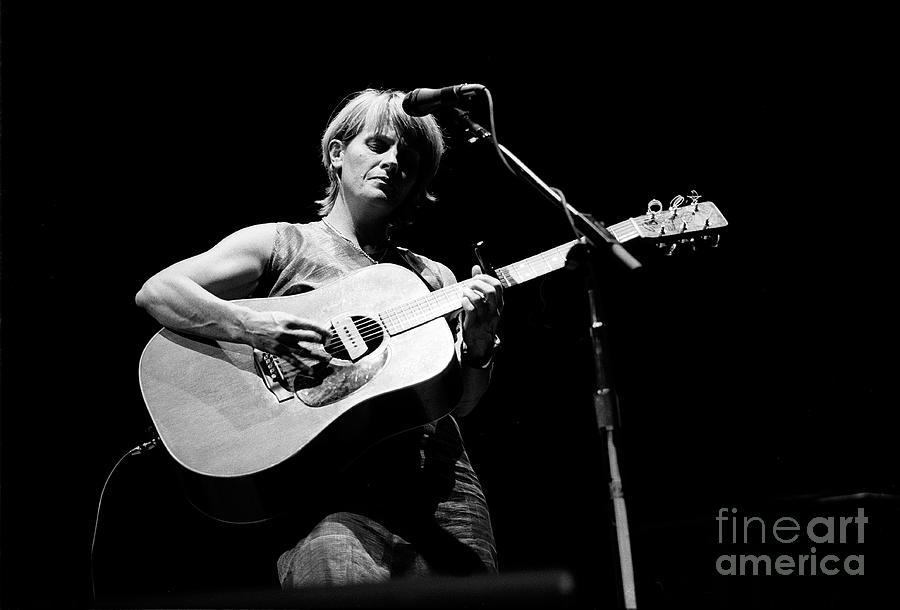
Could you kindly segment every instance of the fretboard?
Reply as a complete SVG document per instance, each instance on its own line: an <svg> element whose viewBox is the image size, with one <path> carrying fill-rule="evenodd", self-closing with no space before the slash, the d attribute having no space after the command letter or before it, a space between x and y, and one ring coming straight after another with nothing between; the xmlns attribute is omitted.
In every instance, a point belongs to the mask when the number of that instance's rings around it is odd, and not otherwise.
<svg viewBox="0 0 900 610"><path fill-rule="evenodd" d="M452 313L462 308L463 288L472 284L473 279L468 279L453 285L448 286L379 313L379 318L389 334L395 335ZM503 287L508 288L539 277L565 267L568 252L578 241L574 240L510 265L496 269L497 277ZM627 220L607 228L621 243L640 236L638 229L632 221Z"/></svg>

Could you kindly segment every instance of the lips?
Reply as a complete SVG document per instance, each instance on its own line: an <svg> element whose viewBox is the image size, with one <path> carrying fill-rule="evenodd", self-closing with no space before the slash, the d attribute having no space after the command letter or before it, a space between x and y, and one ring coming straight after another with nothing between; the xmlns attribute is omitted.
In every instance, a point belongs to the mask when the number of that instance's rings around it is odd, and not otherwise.
<svg viewBox="0 0 900 610"><path fill-rule="evenodd" d="M395 187L394 183L388 177L384 176L374 176L370 178L370 179L389 188L394 189Z"/></svg>

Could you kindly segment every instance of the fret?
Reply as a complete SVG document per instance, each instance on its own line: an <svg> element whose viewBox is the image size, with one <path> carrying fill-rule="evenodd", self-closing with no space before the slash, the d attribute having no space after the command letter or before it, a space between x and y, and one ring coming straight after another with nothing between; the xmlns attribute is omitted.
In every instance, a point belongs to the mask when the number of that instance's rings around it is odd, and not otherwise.
<svg viewBox="0 0 900 610"><path fill-rule="evenodd" d="M610 230L619 242L625 242L637 238L642 237L644 233L640 228L637 222L646 219L646 217L633 217L609 227Z"/></svg>
<svg viewBox="0 0 900 610"><path fill-rule="evenodd" d="M499 281L504 288L510 288L518 283L511 277L507 269L505 267L496 269L496 273Z"/></svg>
<svg viewBox="0 0 900 610"><path fill-rule="evenodd" d="M386 330L393 335L410 329L453 312L462 308L462 286L470 284L471 279L461 283L440 289L406 303L387 310L380 315L381 319L389 321L385 326Z"/></svg>
<svg viewBox="0 0 900 610"><path fill-rule="evenodd" d="M561 268L565 265L567 253L578 240L562 245L540 254L525 259L521 261L499 269L498 274L512 279L511 285L516 285Z"/></svg>
<svg viewBox="0 0 900 610"><path fill-rule="evenodd" d="M619 242L625 242L639 236L639 232L631 219L622 222L612 225L607 228Z"/></svg>

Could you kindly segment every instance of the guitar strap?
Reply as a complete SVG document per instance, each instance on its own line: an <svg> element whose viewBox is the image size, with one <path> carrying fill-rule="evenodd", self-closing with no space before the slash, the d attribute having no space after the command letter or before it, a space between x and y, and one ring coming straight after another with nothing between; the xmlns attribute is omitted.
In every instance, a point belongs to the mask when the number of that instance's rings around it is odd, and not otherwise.
<svg viewBox="0 0 900 610"><path fill-rule="evenodd" d="M422 261L407 249L399 246L394 246L394 248L404 262L426 285L432 292L440 288L427 280L423 273L427 273L430 277L434 275L432 271L426 267Z"/></svg>

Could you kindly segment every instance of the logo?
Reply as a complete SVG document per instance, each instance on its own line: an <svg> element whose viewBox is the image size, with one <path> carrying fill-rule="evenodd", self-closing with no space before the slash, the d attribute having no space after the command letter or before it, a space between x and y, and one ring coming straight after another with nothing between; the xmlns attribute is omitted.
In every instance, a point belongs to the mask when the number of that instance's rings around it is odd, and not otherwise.
<svg viewBox="0 0 900 610"><path fill-rule="evenodd" d="M722 554L716 559L716 571L722 575L800 575L864 575L864 554L845 552L857 549L842 545L864 544L865 526L869 520L862 508L858 508L856 516L814 516L803 522L789 516L765 519L758 516L739 515L737 508L719 508L717 517L718 544L784 550L786 553ZM791 552L798 548L803 551L798 553Z"/></svg>

